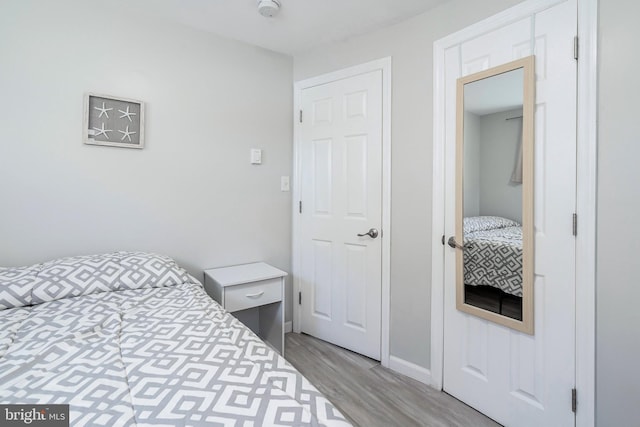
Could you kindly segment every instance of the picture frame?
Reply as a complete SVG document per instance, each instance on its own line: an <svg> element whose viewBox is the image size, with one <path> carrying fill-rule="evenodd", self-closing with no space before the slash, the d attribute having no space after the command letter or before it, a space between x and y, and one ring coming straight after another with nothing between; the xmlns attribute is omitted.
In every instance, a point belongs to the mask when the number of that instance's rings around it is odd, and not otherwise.
<svg viewBox="0 0 640 427"><path fill-rule="evenodd" d="M88 145L94 145L140 149L144 148L144 101L93 93L86 93L84 99L83 142Z"/></svg>

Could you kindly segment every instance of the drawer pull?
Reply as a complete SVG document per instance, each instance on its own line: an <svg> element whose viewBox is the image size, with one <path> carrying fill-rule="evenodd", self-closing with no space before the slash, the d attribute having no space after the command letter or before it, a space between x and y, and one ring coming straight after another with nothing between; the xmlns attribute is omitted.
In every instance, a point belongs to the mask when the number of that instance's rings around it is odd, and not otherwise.
<svg viewBox="0 0 640 427"><path fill-rule="evenodd" d="M257 298L263 295L264 293L264 291L261 291L256 293L250 294L249 294L244 295L248 298Z"/></svg>

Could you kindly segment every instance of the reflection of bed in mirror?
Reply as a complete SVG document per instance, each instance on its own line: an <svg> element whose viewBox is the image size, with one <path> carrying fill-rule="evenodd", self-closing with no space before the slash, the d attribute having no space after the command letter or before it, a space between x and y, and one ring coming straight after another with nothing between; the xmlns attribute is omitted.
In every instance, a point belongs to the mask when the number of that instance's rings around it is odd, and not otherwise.
<svg viewBox="0 0 640 427"><path fill-rule="evenodd" d="M493 216L476 216L464 218L463 230L464 234L464 272L465 296L466 302L514 318L521 318L522 278L522 226L517 222L506 218Z"/></svg>

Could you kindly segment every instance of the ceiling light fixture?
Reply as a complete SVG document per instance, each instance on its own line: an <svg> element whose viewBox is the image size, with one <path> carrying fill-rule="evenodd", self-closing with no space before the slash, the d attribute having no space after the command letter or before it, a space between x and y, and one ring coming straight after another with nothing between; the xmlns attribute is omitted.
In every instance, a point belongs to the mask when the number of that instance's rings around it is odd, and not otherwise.
<svg viewBox="0 0 640 427"><path fill-rule="evenodd" d="M258 10L261 15L270 18L275 16L279 12L280 6L280 2L277 0L258 0Z"/></svg>

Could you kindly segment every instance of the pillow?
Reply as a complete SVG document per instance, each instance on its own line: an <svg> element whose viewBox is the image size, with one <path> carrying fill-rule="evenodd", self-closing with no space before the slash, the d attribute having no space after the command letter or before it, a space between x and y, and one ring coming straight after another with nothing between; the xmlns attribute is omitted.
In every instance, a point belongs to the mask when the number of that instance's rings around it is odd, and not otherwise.
<svg viewBox="0 0 640 427"><path fill-rule="evenodd" d="M174 260L166 256L140 252L117 252L105 254L72 257L59 259L28 267L12 268L0 268L0 310L39 304L60 299L105 292L134 289L164 287L193 282L193 280L185 270L177 265Z"/></svg>
<svg viewBox="0 0 640 427"><path fill-rule="evenodd" d="M32 290L36 279L37 271L37 266L33 267L0 268L0 310L11 308L27 306L32 304Z"/></svg>
<svg viewBox="0 0 640 427"><path fill-rule="evenodd" d="M120 256L116 254L102 254L98 255L78 256L60 259L47 262L42 265L33 288L33 304L39 304L44 302L96 293L118 290L122 269L120 265Z"/></svg>
<svg viewBox="0 0 640 427"><path fill-rule="evenodd" d="M120 289L135 289L172 286L179 284L186 283L191 281L187 272L182 268L178 266L174 260L166 256L148 253L137 252L135 253L121 253L122 257L121 261L122 271L122 275L120 279Z"/></svg>
<svg viewBox="0 0 640 427"><path fill-rule="evenodd" d="M497 216L478 216L474 217L467 217L463 219L463 230L464 234L479 231L483 231L508 227L521 226L518 222L505 218Z"/></svg>

